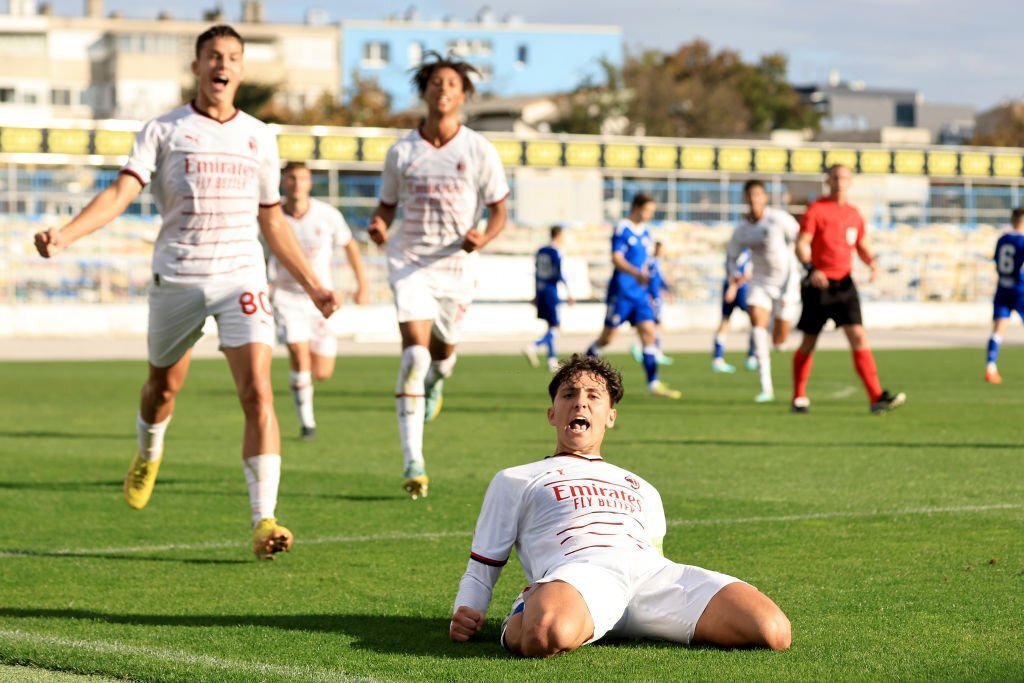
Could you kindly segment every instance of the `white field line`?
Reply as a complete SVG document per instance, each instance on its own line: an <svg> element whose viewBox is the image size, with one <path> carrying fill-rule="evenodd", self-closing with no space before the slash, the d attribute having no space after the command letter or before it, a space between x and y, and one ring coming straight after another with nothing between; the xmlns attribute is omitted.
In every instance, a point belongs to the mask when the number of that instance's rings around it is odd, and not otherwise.
<svg viewBox="0 0 1024 683"><path fill-rule="evenodd" d="M95 653L133 656L168 663L184 664L244 674L257 679L271 675L306 681L330 683L344 682L384 683L382 679L352 675L336 669L327 669L310 666L293 666L229 659L179 650L141 646L118 641L73 639L52 635L15 630L0 629L0 641L29 644L35 646L43 645Z"/></svg>
<svg viewBox="0 0 1024 683"><path fill-rule="evenodd" d="M668 526L718 526L759 523L773 523L836 519L851 519L939 514L952 514L1024 509L1024 503L995 503L997 504L935 507L905 508L890 510L840 511L786 515L774 515L709 519L678 519L668 520ZM137 554L158 552L236 548L246 544L236 539L232 541L180 544L145 545L114 548L93 548L11 551L0 551L0 559L44 556L83 556ZM336 535L307 538L298 537L297 544L304 545L364 543L397 540L420 540L463 537L470 538L473 532L466 530L434 532L389 532L361 535Z"/></svg>
<svg viewBox="0 0 1024 683"><path fill-rule="evenodd" d="M830 394L828 398L837 399L842 399L851 396L857 392L857 388L850 385L848 385Z"/></svg>

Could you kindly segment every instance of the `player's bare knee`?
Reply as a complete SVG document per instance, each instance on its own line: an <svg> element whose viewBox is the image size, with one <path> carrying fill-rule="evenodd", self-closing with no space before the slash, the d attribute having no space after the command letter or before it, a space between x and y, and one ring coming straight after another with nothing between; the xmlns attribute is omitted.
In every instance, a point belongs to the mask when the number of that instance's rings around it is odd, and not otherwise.
<svg viewBox="0 0 1024 683"><path fill-rule="evenodd" d="M273 397L271 385L269 378L254 378L238 389L239 400L246 415L251 416L273 412Z"/></svg>
<svg viewBox="0 0 1024 683"><path fill-rule="evenodd" d="M330 379L334 371L314 370L312 374L313 379L317 382L322 382L326 381Z"/></svg>
<svg viewBox="0 0 1024 683"><path fill-rule="evenodd" d="M581 644L579 637L579 628L568 620L559 618L555 613L545 614L541 620L523 628L520 639L520 645L523 656L534 658L545 658L578 648Z"/></svg>
<svg viewBox="0 0 1024 683"><path fill-rule="evenodd" d="M764 646L776 651L788 649L791 645L792 639L792 631L790 622L784 613L776 608L773 612L760 620L759 628Z"/></svg>
<svg viewBox="0 0 1024 683"><path fill-rule="evenodd" d="M173 383L166 380L166 378L151 378L143 385L143 400L156 406L162 406L174 400L181 387L181 383Z"/></svg>

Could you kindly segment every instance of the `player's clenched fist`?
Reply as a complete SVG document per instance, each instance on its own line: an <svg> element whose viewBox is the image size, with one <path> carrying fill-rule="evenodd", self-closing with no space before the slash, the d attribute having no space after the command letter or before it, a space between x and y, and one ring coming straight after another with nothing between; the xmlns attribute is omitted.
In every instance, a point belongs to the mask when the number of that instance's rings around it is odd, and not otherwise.
<svg viewBox="0 0 1024 683"><path fill-rule="evenodd" d="M368 233L371 240L379 246L384 244L388 241L387 229L387 225L383 219L379 216L374 216L370 221L368 228Z"/></svg>
<svg viewBox="0 0 1024 683"><path fill-rule="evenodd" d="M48 258L53 256L64 248L64 244L60 237L59 230L50 227L50 229L36 233L34 237L34 244L39 254L44 258Z"/></svg>
<svg viewBox="0 0 1024 683"><path fill-rule="evenodd" d="M450 637L452 641L459 642L463 642L467 641L483 628L485 621L485 614L466 606L459 606L453 615L450 626Z"/></svg>
<svg viewBox="0 0 1024 683"><path fill-rule="evenodd" d="M311 291L310 297L322 314L324 318L328 318L337 310L341 307L341 303L335 292L329 289L322 288Z"/></svg>
<svg viewBox="0 0 1024 683"><path fill-rule="evenodd" d="M468 230L464 237L462 245L462 249L467 252L473 252L480 248L484 242L484 235L478 230L476 228Z"/></svg>

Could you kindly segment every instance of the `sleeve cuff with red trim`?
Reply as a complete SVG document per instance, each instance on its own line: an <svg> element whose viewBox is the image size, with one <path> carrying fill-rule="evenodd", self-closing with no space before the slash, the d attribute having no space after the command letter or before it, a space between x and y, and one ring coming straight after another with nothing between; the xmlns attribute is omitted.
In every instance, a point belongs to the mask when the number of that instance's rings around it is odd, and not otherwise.
<svg viewBox="0 0 1024 683"><path fill-rule="evenodd" d="M123 168L118 172L121 174L129 175L133 177L140 183L142 187L146 187L147 183L141 176L142 175L131 169Z"/></svg>
<svg viewBox="0 0 1024 683"><path fill-rule="evenodd" d="M470 557L471 559L488 566L497 567L502 567L506 565L508 560L496 560L471 552Z"/></svg>
<svg viewBox="0 0 1024 683"><path fill-rule="evenodd" d="M503 196L495 201L486 204L489 208L497 205L503 202L507 199L511 192L506 192Z"/></svg>

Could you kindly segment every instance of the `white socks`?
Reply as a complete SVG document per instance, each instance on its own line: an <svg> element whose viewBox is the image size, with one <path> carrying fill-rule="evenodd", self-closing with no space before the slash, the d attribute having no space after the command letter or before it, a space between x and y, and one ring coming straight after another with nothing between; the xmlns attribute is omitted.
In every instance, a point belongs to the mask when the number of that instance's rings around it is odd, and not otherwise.
<svg viewBox="0 0 1024 683"><path fill-rule="evenodd" d="M248 487L253 527L263 518L274 518L280 480L281 468L281 456L277 454L263 454L243 459L243 468Z"/></svg>
<svg viewBox="0 0 1024 683"><path fill-rule="evenodd" d="M144 421L141 416L137 416L137 431L138 449L141 459L152 462L158 461L162 459L164 438L171 416L159 423L151 424Z"/></svg>
<svg viewBox="0 0 1024 683"><path fill-rule="evenodd" d="M751 332L754 345L755 355L758 361L758 370L762 393L772 395L774 394L771 372L771 365L769 343L769 334L767 329L759 327L754 327Z"/></svg>
<svg viewBox="0 0 1024 683"><path fill-rule="evenodd" d="M303 427L312 428L316 426L313 410L313 385L310 371L298 372L291 371L290 376L290 387L300 423Z"/></svg>
<svg viewBox="0 0 1024 683"><path fill-rule="evenodd" d="M425 415L425 405L424 401L426 377L431 368L431 357L427 347L415 345L403 349L396 387L396 411L404 463L406 467L412 462L423 462L423 434ZM454 362L454 356L448 360Z"/></svg>
<svg viewBox="0 0 1024 683"><path fill-rule="evenodd" d="M447 379L452 375L458 354L454 353L446 359L438 361L431 361L429 370L426 377L425 384L426 387L432 387L439 379Z"/></svg>

